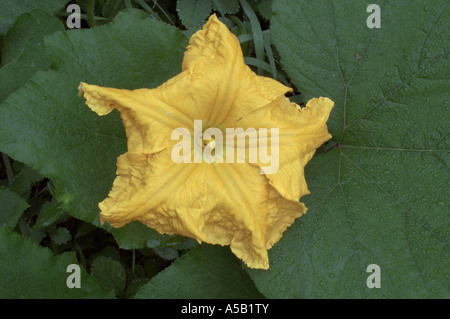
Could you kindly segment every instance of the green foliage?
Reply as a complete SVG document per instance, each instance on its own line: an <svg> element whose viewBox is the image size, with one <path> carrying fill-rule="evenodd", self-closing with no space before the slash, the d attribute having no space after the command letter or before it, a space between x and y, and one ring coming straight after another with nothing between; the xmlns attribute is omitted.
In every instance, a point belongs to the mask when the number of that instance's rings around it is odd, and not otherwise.
<svg viewBox="0 0 450 319"><path fill-rule="evenodd" d="M179 14L181 20L185 26L189 29L193 28L198 29L204 24L205 20L209 15L212 9L212 5L211 0L177 0L177 10Z"/></svg>
<svg viewBox="0 0 450 319"><path fill-rule="evenodd" d="M37 229L43 229L53 224L63 217L65 212L61 209L57 203L50 202L46 202L41 208L40 213L33 227Z"/></svg>
<svg viewBox="0 0 450 319"><path fill-rule="evenodd" d="M241 5L245 13L248 17L250 21L253 39L255 46L255 54L257 60L264 60L264 42L263 35L260 23L255 13L247 2L246 0L240 0ZM258 69L258 73L260 74L262 70Z"/></svg>
<svg viewBox="0 0 450 319"><path fill-rule="evenodd" d="M414 4L398 0L381 3L381 29L369 29L366 24L368 1L236 0L159 1L137 0L71 1L80 5L83 30L64 30L67 1L4 1L0 2L0 35L2 42L0 73L0 233L0 298L339 298L448 298L449 222L447 211L449 194L448 186L449 60L449 5L443 1L420 1ZM201 27L211 13L215 13L240 40L246 62L259 74L275 78L294 89L290 99L302 105L312 97L327 96L337 103L327 124L334 138L318 151L306 168L306 177L311 194L302 198L309 212L296 221L269 252L270 271L248 269L225 247L207 245L176 235L162 235L138 222L115 229L106 224L100 226L98 203L107 196L115 175L117 157L126 151L126 137L118 112L100 118L89 110L76 93L79 82L132 89L158 86L179 72L188 37ZM373 263L381 267L381 289L370 289L366 287L367 266ZM68 288L66 284L69 264L81 265L81 288Z"/></svg>
<svg viewBox="0 0 450 319"><path fill-rule="evenodd" d="M242 268L241 264L231 253L228 248L218 246L204 245L200 245L190 250L184 255L176 260L171 266L164 270L154 277L137 292L136 298L231 298L260 298L264 297L258 291L249 277Z"/></svg>
<svg viewBox="0 0 450 319"><path fill-rule="evenodd" d="M21 215L29 205L25 200L20 197L17 193L13 192L8 189L0 187L0 201L1 205L0 216L0 225L4 225L10 227L8 228L13 228L17 223Z"/></svg>
<svg viewBox="0 0 450 319"><path fill-rule="evenodd" d="M149 228L142 224L136 221L135 221L128 224L123 227L116 229L108 227L109 231L114 235L114 237L121 248L126 249L136 249L146 247L156 247L162 244L172 242L172 236L165 235L161 235L154 230Z"/></svg>
<svg viewBox="0 0 450 319"><path fill-rule="evenodd" d="M271 20L270 19L272 15L272 9L271 7L274 0L263 0L258 6L258 11L264 19L269 20Z"/></svg>
<svg viewBox="0 0 450 319"><path fill-rule="evenodd" d="M71 238L71 235L67 228L63 227L61 227L52 229L49 231L49 235L51 239L54 243L58 245L67 243Z"/></svg>
<svg viewBox="0 0 450 319"><path fill-rule="evenodd" d="M38 1L32 0L23 0L19 1L13 0L0 0L0 7L1 8L0 15L0 35L5 33L9 28L16 20L19 16L25 13L33 11L35 9L40 9L47 12L52 14L55 13L62 8L70 1L66 0L42 0Z"/></svg>
<svg viewBox="0 0 450 319"><path fill-rule="evenodd" d="M0 254L2 257L0 260L0 283L0 298L80 298L88 296L91 298L111 298L113 295L108 291L101 288L98 283L94 280L83 270L81 272L81 288L75 288L69 289L65 283L69 274L66 271L68 265L77 263L74 253L68 253L58 256L53 256L51 252L48 248L40 247L34 242L15 233L0 225Z"/></svg>
<svg viewBox="0 0 450 319"><path fill-rule="evenodd" d="M104 256L100 256L95 259L92 265L91 273L103 287L114 290L117 295L121 295L125 288L126 280L126 276L124 267L120 263L120 262Z"/></svg>
<svg viewBox="0 0 450 319"><path fill-rule="evenodd" d="M57 19L42 10L38 9L37 10L21 15L7 33L4 40L4 48L2 52L2 56L0 72L0 102L3 102L6 97L12 92L26 83L33 74L50 66L50 61L45 53L44 44L44 37L58 31L64 31L63 24Z"/></svg>
<svg viewBox="0 0 450 319"><path fill-rule="evenodd" d="M0 142L2 150L17 159L37 169L45 176L52 178L55 184L55 197L61 203L61 207L72 212L75 217L98 224L98 211L97 204L106 196L114 178L117 157L126 150L126 142L121 121L117 113L102 119L89 110L78 96L77 88L80 80L105 86L128 87L155 87L177 73L187 40L179 31L155 20L145 19L135 14L120 14L113 23L102 27L76 32L56 33L46 39L47 52L53 63L53 69L37 73L24 87L10 95L0 108Z"/></svg>
<svg viewBox="0 0 450 319"><path fill-rule="evenodd" d="M24 198L28 197L32 186L43 178L40 174L33 169L28 166L24 166L20 170L17 175L15 175L10 187L10 190L15 192Z"/></svg>
<svg viewBox="0 0 450 319"><path fill-rule="evenodd" d="M223 17L227 14L234 14L238 12L240 8L238 0L177 0L177 11L180 18L183 24L187 29L191 29L195 30L200 29L206 20L213 9L219 13Z"/></svg>
<svg viewBox="0 0 450 319"><path fill-rule="evenodd" d="M212 0L213 9L217 11L223 16L226 14L236 14L239 10L240 9L239 2L238 0Z"/></svg>
<svg viewBox="0 0 450 319"><path fill-rule="evenodd" d="M274 41L290 78L306 100L314 96L327 96L337 102L328 123L334 138L327 147L328 151L316 155L307 167L306 176L311 194L304 198L309 211L291 227L270 253L271 268L268 272L250 271L257 286L266 296L292 298L328 297L407 298L449 298L447 271L449 256L448 242L449 222L446 206L450 194L448 187L448 146L449 100L449 33L443 30L450 16L447 3L423 1L412 8L408 2L392 1L383 5L382 29L370 29L365 26L366 12L355 8L366 8L369 3L354 0L338 3L331 1L309 4L302 1L275 1L271 27ZM367 277L366 267L371 263L379 264L384 280L381 289L367 289L364 284Z"/></svg>

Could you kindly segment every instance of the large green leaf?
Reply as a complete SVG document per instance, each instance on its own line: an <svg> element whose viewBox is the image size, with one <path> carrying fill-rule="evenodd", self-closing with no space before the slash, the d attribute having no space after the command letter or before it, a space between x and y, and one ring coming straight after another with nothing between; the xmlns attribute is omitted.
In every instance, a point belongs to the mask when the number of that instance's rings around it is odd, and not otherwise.
<svg viewBox="0 0 450 319"><path fill-rule="evenodd" d="M28 198L31 189L33 185L43 178L40 174L33 169L25 165L24 165L16 175L15 175L10 187L10 190L18 194L24 198Z"/></svg>
<svg viewBox="0 0 450 319"><path fill-rule="evenodd" d="M271 33L286 71L306 100L314 96L328 96L337 103L328 122L334 138L326 147L327 151L316 155L306 169L306 178L311 194L302 198L310 211L294 223L270 252L270 271L249 271L259 290L269 297L383 297L394 298L449 297L449 230L448 200L450 196L448 163L449 83L449 3L445 1L385 1L381 3L381 29L369 29L366 24L368 1L285 1L274 1L274 14L271 21ZM368 288L366 281L369 275L366 268L372 263L380 266L381 288Z"/></svg>
<svg viewBox="0 0 450 319"><path fill-rule="evenodd" d="M220 298L260 298L264 297L258 291L249 277L241 267L241 263L230 251L228 247L223 247L204 244L191 249L184 255L176 260L172 265L164 270L154 277L137 292L136 298Z"/></svg>
<svg viewBox="0 0 450 319"><path fill-rule="evenodd" d="M10 228L14 228L17 223L19 219L21 214L29 207L28 203L21 197L16 193L6 188L0 187L0 225L5 225Z"/></svg>
<svg viewBox="0 0 450 319"><path fill-rule="evenodd" d="M46 39L46 47L54 69L37 73L25 86L11 94L4 103L0 104L0 149L14 158L32 167L44 176L52 178L56 186L55 197L61 203L60 207L70 212L73 216L99 225L98 203L107 196L115 176L117 157L126 151L126 139L122 122L117 111L101 118L91 111L77 94L80 81L99 85L133 89L141 87L155 88L180 71L183 52L187 44L187 39L179 30L164 23L134 14L119 14L113 23L88 30L74 30L54 34ZM137 247L128 243L127 236L134 236L135 227L127 226L131 231L112 230L120 244L123 239L128 246ZM140 242L145 243L163 238L154 231L148 231L140 237Z"/></svg>
<svg viewBox="0 0 450 319"><path fill-rule="evenodd" d="M119 261L114 260L111 258L104 256L98 256L92 264L91 273L103 287L114 290L117 296L124 292L126 281L126 275L125 270Z"/></svg>
<svg viewBox="0 0 450 319"><path fill-rule="evenodd" d="M115 295L110 291L105 290L80 267L80 288L68 288L66 283L68 278L73 272L67 272L67 267L72 264L77 264L75 253L71 252L54 257L49 249L41 247L29 239L9 230L5 226L0 226L0 298L111 298Z"/></svg>
<svg viewBox="0 0 450 319"><path fill-rule="evenodd" d="M42 10L40 9L21 15L7 33L4 40L4 48L2 54L0 73L0 102L2 102L11 92L20 87L35 73L50 66L50 61L45 53L44 44L44 37L58 31L64 31L64 26L60 21Z"/></svg>
<svg viewBox="0 0 450 319"><path fill-rule="evenodd" d="M8 29L14 22L17 17L24 13L29 12L35 9L40 9L52 14L63 8L64 5L70 1L66 0L42 0L38 1L32 0L0 0L0 34L4 34Z"/></svg>

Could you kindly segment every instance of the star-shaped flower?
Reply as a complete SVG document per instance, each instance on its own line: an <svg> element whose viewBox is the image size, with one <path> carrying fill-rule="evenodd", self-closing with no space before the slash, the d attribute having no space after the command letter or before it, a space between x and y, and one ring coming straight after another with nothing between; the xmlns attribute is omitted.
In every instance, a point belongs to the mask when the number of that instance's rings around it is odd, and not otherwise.
<svg viewBox="0 0 450 319"><path fill-rule="evenodd" d="M117 108L123 120L128 140L128 151L117 159L117 176L108 197L99 204L102 224L105 220L114 227L120 227L134 220L138 220L161 233L179 234L212 244L230 245L232 252L252 268L269 269L268 251L281 237L283 232L300 216L306 212L305 204L299 202L300 197L309 193L304 176L304 167L319 146L331 137L327 129L326 122L334 103L327 98L313 98L303 109L290 101L283 95L291 89L272 79L256 75L245 63L238 39L213 15L201 30L191 37L182 65L182 72L157 88L129 90L102 87L81 83L79 89L86 99L86 104L99 115L105 115ZM227 128L255 129L257 144L251 144L251 136L244 144L228 145L229 139L221 141L218 134L207 137L207 129L217 128L226 136ZM266 144L270 146L271 158L276 169L269 170L267 158L260 153L250 161L252 147L262 148L267 133ZM192 154L180 148L180 137L194 148ZM226 154L232 148L235 154L227 160ZM244 147L244 160L238 153Z"/></svg>

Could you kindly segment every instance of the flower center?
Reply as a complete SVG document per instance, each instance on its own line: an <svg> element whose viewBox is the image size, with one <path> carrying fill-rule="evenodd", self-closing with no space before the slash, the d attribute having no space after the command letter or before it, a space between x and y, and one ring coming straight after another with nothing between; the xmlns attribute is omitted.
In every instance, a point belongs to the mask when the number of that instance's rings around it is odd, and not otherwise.
<svg viewBox="0 0 450 319"><path fill-rule="evenodd" d="M216 128L208 128L200 130L201 126L197 126L197 131L194 130L194 148L195 158L203 162L209 163L216 162L217 158L220 157L220 162L223 163L223 150L218 150L217 147L223 144L222 138L222 134L220 130Z"/></svg>
<svg viewBox="0 0 450 319"><path fill-rule="evenodd" d="M211 139L205 140L203 140L203 149L207 148L212 151L212 149L213 151L216 145L215 136L212 136Z"/></svg>

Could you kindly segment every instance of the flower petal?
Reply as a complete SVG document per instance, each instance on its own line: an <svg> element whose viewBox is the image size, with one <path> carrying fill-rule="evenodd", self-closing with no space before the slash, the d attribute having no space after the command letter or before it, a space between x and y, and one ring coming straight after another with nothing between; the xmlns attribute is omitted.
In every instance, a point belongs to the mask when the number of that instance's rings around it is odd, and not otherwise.
<svg viewBox="0 0 450 319"><path fill-rule="evenodd" d="M277 143L269 137L267 143L273 147L278 145L279 163L278 170L272 174L266 174L266 176L274 187L286 198L290 200L297 200L302 196L309 193L304 175L304 167L314 154L316 149L331 138L326 123L334 104L330 99L322 97L311 99L304 108L300 108L296 103L290 103L288 99L284 97L279 97L279 99L256 111L248 115L238 122L242 127L279 128L279 142ZM258 166L263 168L269 166L258 159Z"/></svg>
<svg viewBox="0 0 450 319"><path fill-rule="evenodd" d="M186 73L182 73L155 89L144 89L128 90L103 87L80 82L79 91L86 99L86 104L95 112L100 115L105 115L109 113L115 108L120 112L124 123L128 141L128 151L150 153L157 152L170 143L171 132L177 127L184 127L193 130L193 119L198 116L198 108L192 96L192 92L189 88L189 78Z"/></svg>
<svg viewBox="0 0 450 319"><path fill-rule="evenodd" d="M297 201L287 201L271 186L266 178L260 174L257 167L246 164L175 164L171 161L169 149L158 153L148 154L127 153L119 157L117 165L117 177L108 198L99 204L102 222L106 221L114 227L120 227L134 220L138 220L161 233L179 234L212 244L230 245L232 251L250 267L267 269L269 265L267 251L280 239L282 234L289 225L306 210L305 206Z"/></svg>
<svg viewBox="0 0 450 319"><path fill-rule="evenodd" d="M267 251L281 238L283 232L293 223L295 219L306 212L306 207L297 201L290 201L283 198L277 190L269 184L268 180L259 172L259 168L245 163L227 164L213 164L214 173L209 179L214 183L209 183L208 198L215 197L215 207L207 202L208 217L203 229L210 243L215 243L223 245L229 245L233 253L245 262L247 266L252 268L269 269L269 264Z"/></svg>
<svg viewBox="0 0 450 319"><path fill-rule="evenodd" d="M202 119L206 119L207 123L219 126L225 126L246 114L269 103L279 96L283 95L291 89L272 79L256 75L244 62L242 51L238 40L235 35L231 33L225 25L218 20L213 14L203 28L192 36L182 64L182 70L191 76L191 84L197 104L202 108Z"/></svg>
<svg viewBox="0 0 450 319"><path fill-rule="evenodd" d="M160 152L153 154L126 153L118 158L117 165L117 175L107 199L99 204L101 211L101 222L107 221L114 227L120 227L134 220L138 220L161 233L178 234L198 239L200 241L206 240L201 231L203 223L202 212L205 206L206 194L206 188L201 186L205 183L201 165L183 164L185 163L175 164L171 159L169 150L165 149Z"/></svg>

